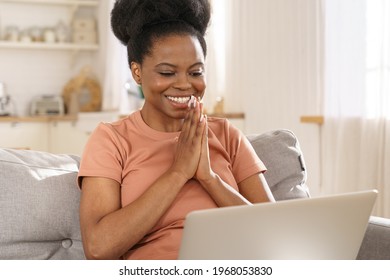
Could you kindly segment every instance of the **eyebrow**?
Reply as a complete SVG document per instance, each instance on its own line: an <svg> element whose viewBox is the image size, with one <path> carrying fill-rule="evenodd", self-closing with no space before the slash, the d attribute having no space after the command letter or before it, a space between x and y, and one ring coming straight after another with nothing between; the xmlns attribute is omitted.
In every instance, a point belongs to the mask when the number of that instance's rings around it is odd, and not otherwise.
<svg viewBox="0 0 390 280"><path fill-rule="evenodd" d="M171 64L172 63L163 62L158 64L155 67L167 66L175 68L177 68L177 65ZM195 63L188 68L191 68L197 66L204 66L204 63L202 62L197 62Z"/></svg>

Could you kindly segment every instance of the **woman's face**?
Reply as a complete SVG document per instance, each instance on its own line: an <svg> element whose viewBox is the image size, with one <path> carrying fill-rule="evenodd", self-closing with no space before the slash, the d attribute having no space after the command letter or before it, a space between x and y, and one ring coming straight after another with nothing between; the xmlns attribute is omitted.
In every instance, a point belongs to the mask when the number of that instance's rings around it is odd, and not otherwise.
<svg viewBox="0 0 390 280"><path fill-rule="evenodd" d="M155 41L150 55L146 56L142 64L132 63L131 67L134 78L142 87L145 98L145 104L141 112L146 123L154 129L165 131L175 131L180 130L182 121L185 117L188 111L188 103L193 95L198 99L202 98L206 87L205 74L204 56L202 48L197 38L187 35L171 35Z"/></svg>

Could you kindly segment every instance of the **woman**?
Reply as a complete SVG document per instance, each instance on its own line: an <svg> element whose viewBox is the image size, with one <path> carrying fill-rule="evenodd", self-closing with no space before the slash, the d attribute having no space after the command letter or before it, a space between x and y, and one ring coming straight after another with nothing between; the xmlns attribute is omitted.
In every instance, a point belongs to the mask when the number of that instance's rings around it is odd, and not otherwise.
<svg viewBox="0 0 390 280"><path fill-rule="evenodd" d="M210 17L210 7L207 0L177 0L173 1L159 0L120 0L115 3L112 13L112 27L114 33L128 49L129 64L135 81L141 86L145 97L145 103L142 109L132 114L127 118L111 124L100 124L91 136L85 149L79 172L79 184L82 189L80 212L81 230L86 257L96 259L177 259L185 215L194 210L248 204L273 200L272 196L262 174L265 168L244 136L224 119L208 118L202 114L202 99L206 86L204 71L206 51L204 36Z"/></svg>

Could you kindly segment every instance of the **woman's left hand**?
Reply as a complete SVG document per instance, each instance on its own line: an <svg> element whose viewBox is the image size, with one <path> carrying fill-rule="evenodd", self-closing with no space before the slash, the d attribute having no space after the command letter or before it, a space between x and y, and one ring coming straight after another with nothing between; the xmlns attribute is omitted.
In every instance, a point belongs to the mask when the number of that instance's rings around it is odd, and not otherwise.
<svg viewBox="0 0 390 280"><path fill-rule="evenodd" d="M199 182L206 181L212 178L214 173L213 172L211 168L209 152L208 139L208 129L207 116L203 115L202 116L202 122L205 122L204 127L202 138L201 152L198 166L195 176L195 177Z"/></svg>

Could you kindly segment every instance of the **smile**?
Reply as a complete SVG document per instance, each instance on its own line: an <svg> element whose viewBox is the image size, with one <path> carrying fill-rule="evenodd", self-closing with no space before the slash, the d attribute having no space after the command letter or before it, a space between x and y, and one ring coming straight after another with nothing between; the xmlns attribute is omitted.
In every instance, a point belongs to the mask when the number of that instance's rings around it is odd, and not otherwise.
<svg viewBox="0 0 390 280"><path fill-rule="evenodd" d="M173 102L181 104L185 104L189 102L191 98L190 96L186 97L177 97L167 96L168 99Z"/></svg>

